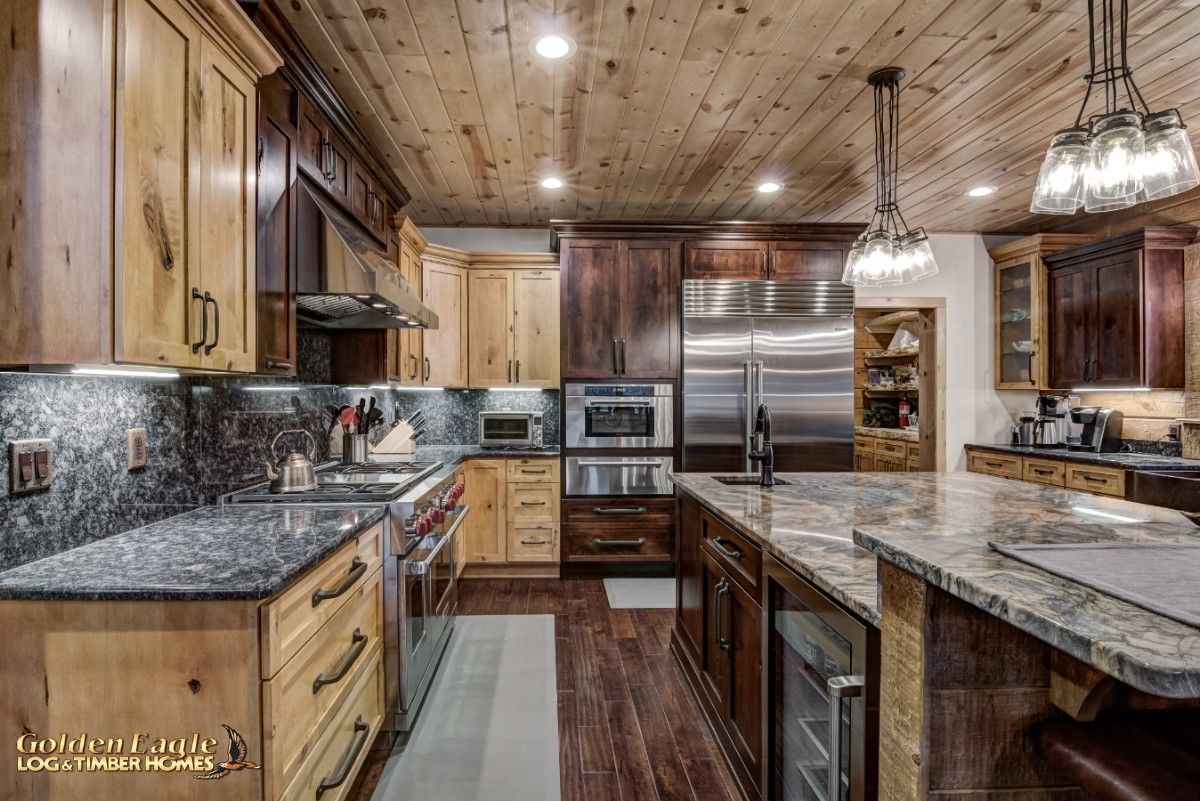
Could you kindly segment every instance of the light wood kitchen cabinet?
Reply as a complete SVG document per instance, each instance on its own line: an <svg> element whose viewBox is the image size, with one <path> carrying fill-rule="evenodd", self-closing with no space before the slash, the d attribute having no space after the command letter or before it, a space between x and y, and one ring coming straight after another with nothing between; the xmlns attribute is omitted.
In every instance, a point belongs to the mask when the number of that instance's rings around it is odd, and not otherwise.
<svg viewBox="0 0 1200 801"><path fill-rule="evenodd" d="M439 318L439 328L424 331L423 346L426 371L425 383L430 386L448 388L459 388L468 386L467 346L468 342L467 287L467 269L456 262L426 252L423 262L423 276L422 281L423 301Z"/></svg>
<svg viewBox="0 0 1200 801"><path fill-rule="evenodd" d="M345 799L384 719L382 568L384 530L381 522L367 527L277 594L265 600L200 600L0 601L0 629L5 632L7 648L0 650L0 673L12 702L0 705L0 725L10 731L89 731L103 737L128 737L130 732L155 732L149 737L186 737L191 731L218 741L213 763L225 759L228 739L219 724L228 724L246 740L248 758L262 766L213 782L148 770L123 773L119 782L98 780L94 772L25 774L0 769L0 799L33 798L55 801L163 798L197 801L220 798L274 801L314 798L319 785L345 773L345 781L323 793L322 801ZM186 774L204 773L202 762ZM164 794L164 781L179 780ZM97 702L96 687L102 688L103 702ZM126 738L123 753L134 752Z"/></svg>
<svg viewBox="0 0 1200 801"><path fill-rule="evenodd" d="M861 434L856 434L854 440L854 472L921 472L921 447L919 443Z"/></svg>
<svg viewBox="0 0 1200 801"><path fill-rule="evenodd" d="M244 57L220 44L196 8L179 0L126 0L118 14L116 247L114 359L119 362L229 371L254 371L256 361L255 164L258 73Z"/></svg>
<svg viewBox="0 0 1200 801"><path fill-rule="evenodd" d="M994 263L994 380L996 389L1042 389L1050 386L1047 375L1049 341L1047 337L1046 271L1043 256L1087 242L1090 237L1083 235L1057 234L1041 234L1021 239L990 250L989 255Z"/></svg>
<svg viewBox="0 0 1200 801"><path fill-rule="evenodd" d="M557 388L559 383L559 322L558 318L559 282L557 270L513 270L471 269L468 275L468 384L474 388L505 388L512 387Z"/></svg>
<svg viewBox="0 0 1200 801"><path fill-rule="evenodd" d="M464 464L465 503L472 507L466 523L468 530L465 547L467 564L488 569L494 567L499 569L536 567L539 562L557 565L559 560L560 508L557 458L522 458L518 459L471 459Z"/></svg>
<svg viewBox="0 0 1200 801"><path fill-rule="evenodd" d="M473 459L464 464L464 492L463 503L471 508L464 524L466 530L465 545L468 563L502 563L506 560L507 502L507 467L504 459Z"/></svg>
<svg viewBox="0 0 1200 801"><path fill-rule="evenodd" d="M423 386L425 382L428 366L424 359L423 346L423 331L417 328L409 329L394 329L388 333L394 337L394 363L391 373L392 379L404 386ZM415 297L422 297L423 268L422 255L428 242L412 222L405 218L398 227L398 253L397 270L402 279L409 285Z"/></svg>
<svg viewBox="0 0 1200 801"><path fill-rule="evenodd" d="M1005 453L980 449L968 449L968 471L1000 477L1027 481L1097 494L1124 498L1126 494L1126 471L1122 469L1060 459L1042 458Z"/></svg>

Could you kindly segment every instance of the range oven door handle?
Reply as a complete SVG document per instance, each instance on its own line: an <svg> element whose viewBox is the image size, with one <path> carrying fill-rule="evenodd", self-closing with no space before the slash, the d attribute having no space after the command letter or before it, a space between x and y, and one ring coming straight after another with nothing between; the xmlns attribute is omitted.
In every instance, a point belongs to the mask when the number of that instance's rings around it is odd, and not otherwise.
<svg viewBox="0 0 1200 801"><path fill-rule="evenodd" d="M662 467L666 464L665 460L642 460L620 461L613 460L591 461L580 460L578 463L580 467L598 468L605 467Z"/></svg>
<svg viewBox="0 0 1200 801"><path fill-rule="evenodd" d="M449 546L453 537L469 512L470 506L463 506L458 509L454 523L442 536L438 542L425 558L418 562L411 562L408 566L408 572L413 575L423 575L428 572L443 550Z"/></svg>
<svg viewBox="0 0 1200 801"><path fill-rule="evenodd" d="M624 400L608 398L590 398L584 402L587 407L603 406L626 407L640 407L644 408L653 406L655 401Z"/></svg>
<svg viewBox="0 0 1200 801"><path fill-rule="evenodd" d="M866 681L863 675L845 675L831 677L827 683L830 705L830 725L828 751L829 761L826 798L830 801L841 801L842 726L841 701L845 698L854 698L861 697L865 691Z"/></svg>

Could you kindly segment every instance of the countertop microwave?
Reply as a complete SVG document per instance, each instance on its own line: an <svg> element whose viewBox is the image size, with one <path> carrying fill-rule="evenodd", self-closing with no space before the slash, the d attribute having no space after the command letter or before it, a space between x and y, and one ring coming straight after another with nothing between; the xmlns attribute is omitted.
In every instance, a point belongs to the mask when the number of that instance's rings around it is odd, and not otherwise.
<svg viewBox="0 0 1200 801"><path fill-rule="evenodd" d="M485 411L479 413L479 443L481 447L488 448L541 447L543 443L543 415L539 412Z"/></svg>

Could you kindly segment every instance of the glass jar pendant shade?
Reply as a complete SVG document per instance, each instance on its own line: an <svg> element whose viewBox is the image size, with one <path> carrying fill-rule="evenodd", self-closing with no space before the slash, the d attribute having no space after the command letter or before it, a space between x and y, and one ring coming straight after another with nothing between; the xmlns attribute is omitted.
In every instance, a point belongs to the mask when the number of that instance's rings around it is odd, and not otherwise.
<svg viewBox="0 0 1200 801"><path fill-rule="evenodd" d="M1088 212L1104 212L1127 208L1141 202L1169 197L1200 185L1200 170L1187 132L1177 109L1151 112L1138 89L1127 61L1128 0L1088 0L1090 69L1085 78L1087 89L1074 126L1056 133L1042 163L1030 208L1033 213L1073 214L1082 207ZM1084 120L1088 103L1095 89L1103 90L1104 110ZM1120 103L1123 89L1125 104Z"/></svg>
<svg viewBox="0 0 1200 801"><path fill-rule="evenodd" d="M867 79L874 89L875 111L876 205L869 229L855 240L848 254L842 278L843 283L858 287L897 286L910 283L935 274L938 270L928 237L923 229L909 230L899 210L897 200L898 147L899 139L899 83L905 72L895 66L874 71Z"/></svg>

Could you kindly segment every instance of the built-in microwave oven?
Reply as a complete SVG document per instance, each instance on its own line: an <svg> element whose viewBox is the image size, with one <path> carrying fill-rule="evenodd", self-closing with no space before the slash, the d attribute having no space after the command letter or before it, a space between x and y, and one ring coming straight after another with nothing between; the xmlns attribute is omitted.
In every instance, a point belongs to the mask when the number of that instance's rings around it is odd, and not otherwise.
<svg viewBox="0 0 1200 801"><path fill-rule="evenodd" d="M570 383L565 386L565 448L633 448L644 449L671 448L673 444L673 386L669 384L598 384Z"/></svg>
<svg viewBox="0 0 1200 801"><path fill-rule="evenodd" d="M484 411L479 413L479 445L485 448L526 448L541 447L543 443L543 415L539 412Z"/></svg>

